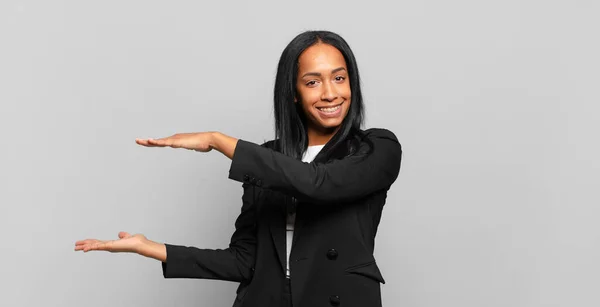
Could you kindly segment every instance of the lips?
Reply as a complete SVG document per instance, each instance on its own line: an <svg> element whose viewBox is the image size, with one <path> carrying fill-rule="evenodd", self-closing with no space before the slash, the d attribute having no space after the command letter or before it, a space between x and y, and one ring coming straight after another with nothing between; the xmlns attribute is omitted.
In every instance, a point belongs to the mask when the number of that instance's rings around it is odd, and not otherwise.
<svg viewBox="0 0 600 307"><path fill-rule="evenodd" d="M339 110L344 102L341 103L335 106L315 107L320 111L326 113L334 113Z"/></svg>
<svg viewBox="0 0 600 307"><path fill-rule="evenodd" d="M340 116L341 116L342 112L341 111L341 107L345 101L344 101L339 104L335 106L330 106L316 107L316 108L319 112L319 116L324 119L331 118L336 118Z"/></svg>

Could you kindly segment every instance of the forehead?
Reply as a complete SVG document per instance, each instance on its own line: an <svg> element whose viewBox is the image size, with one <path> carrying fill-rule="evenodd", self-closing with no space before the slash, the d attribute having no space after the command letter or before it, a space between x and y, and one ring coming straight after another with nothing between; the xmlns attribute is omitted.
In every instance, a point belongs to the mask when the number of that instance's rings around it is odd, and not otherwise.
<svg viewBox="0 0 600 307"><path fill-rule="evenodd" d="M308 47L299 57L298 62L299 72L312 71L328 71L340 67L346 68L346 62L341 52L336 48L330 45L321 43Z"/></svg>

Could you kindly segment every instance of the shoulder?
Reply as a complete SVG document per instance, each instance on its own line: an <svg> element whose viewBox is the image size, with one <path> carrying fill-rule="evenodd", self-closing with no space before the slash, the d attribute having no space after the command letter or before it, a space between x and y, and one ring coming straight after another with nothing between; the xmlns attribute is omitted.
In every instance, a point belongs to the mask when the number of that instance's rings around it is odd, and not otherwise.
<svg viewBox="0 0 600 307"><path fill-rule="evenodd" d="M378 144L382 144L379 146L383 146L398 147L401 151L401 145L396 135L390 130L383 128L371 128L366 130L362 131L363 137L363 142L369 143L369 145L373 145L374 147L378 147Z"/></svg>
<svg viewBox="0 0 600 307"><path fill-rule="evenodd" d="M392 131L382 128L371 128L364 130L355 130L351 137L348 138L347 146L344 146L345 152L346 153L337 155L338 159L342 158L352 157L350 156L359 157L374 156L381 160L396 159L400 159L402 153L402 149L397 137Z"/></svg>
<svg viewBox="0 0 600 307"><path fill-rule="evenodd" d="M391 131L387 129L383 128L371 128L363 131L364 134L367 138L372 140L377 139L388 139L399 143L399 141L395 134Z"/></svg>
<svg viewBox="0 0 600 307"><path fill-rule="evenodd" d="M274 150L276 150L278 146L278 141L276 140L270 140L266 141L259 146L267 148Z"/></svg>

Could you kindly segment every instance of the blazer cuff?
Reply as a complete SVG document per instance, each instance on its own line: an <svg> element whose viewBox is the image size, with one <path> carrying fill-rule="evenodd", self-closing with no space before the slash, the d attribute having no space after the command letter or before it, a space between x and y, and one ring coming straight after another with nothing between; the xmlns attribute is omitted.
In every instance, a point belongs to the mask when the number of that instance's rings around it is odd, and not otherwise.
<svg viewBox="0 0 600 307"><path fill-rule="evenodd" d="M228 178L239 182L260 185L260 182L251 171L252 167L251 163L253 161L249 161L249 157L252 157L252 153L257 151L256 147L262 149L261 146L250 142L239 139L237 143L236 148L233 155Z"/></svg>
<svg viewBox="0 0 600 307"><path fill-rule="evenodd" d="M187 277L192 270L193 272L194 263L189 256L188 248L184 246L173 245L169 244L165 244L167 257L166 262L161 262L163 277L166 278L183 278Z"/></svg>

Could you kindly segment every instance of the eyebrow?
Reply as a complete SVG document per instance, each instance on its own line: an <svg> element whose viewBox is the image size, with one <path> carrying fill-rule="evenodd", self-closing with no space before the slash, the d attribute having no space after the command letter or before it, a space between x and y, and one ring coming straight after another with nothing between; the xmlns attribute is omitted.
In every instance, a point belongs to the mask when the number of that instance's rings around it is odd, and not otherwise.
<svg viewBox="0 0 600 307"><path fill-rule="evenodd" d="M303 78L307 76L321 76L321 73L317 72L307 72L309 73L305 73L301 78ZM339 67L331 71L332 75L333 74L340 71L345 70L347 70L343 67Z"/></svg>

